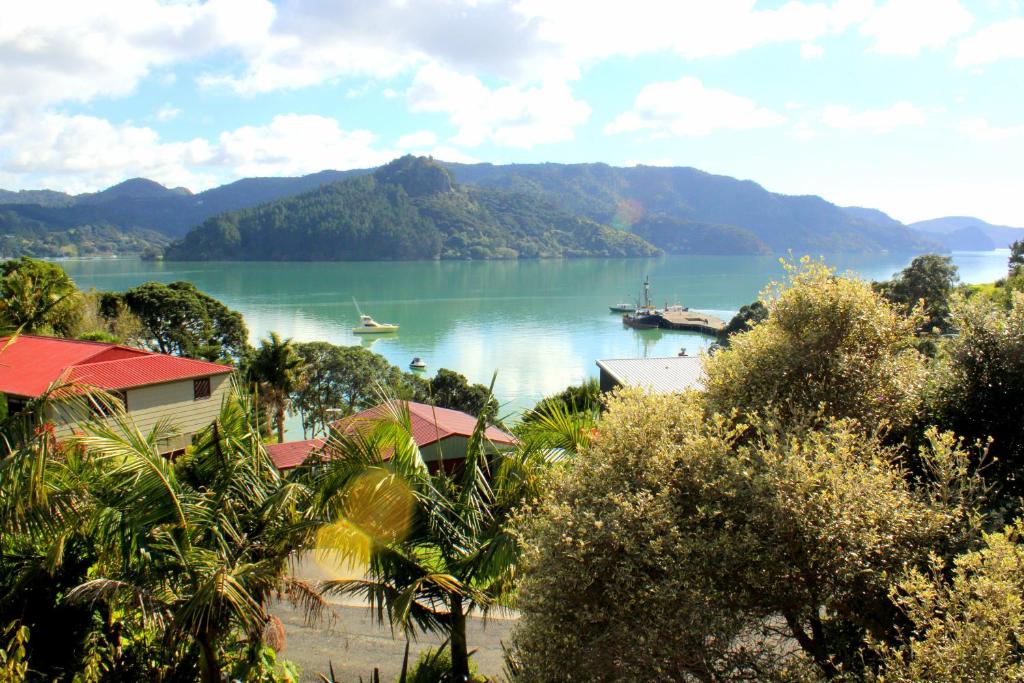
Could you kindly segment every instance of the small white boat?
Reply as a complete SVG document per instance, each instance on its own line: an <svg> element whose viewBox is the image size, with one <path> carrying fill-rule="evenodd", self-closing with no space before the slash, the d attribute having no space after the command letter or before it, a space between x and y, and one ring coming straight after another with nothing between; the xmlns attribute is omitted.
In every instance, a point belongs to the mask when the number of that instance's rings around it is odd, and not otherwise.
<svg viewBox="0 0 1024 683"><path fill-rule="evenodd" d="M419 357L414 357L412 361L410 362L409 367L414 370L425 370L427 366L425 362Z"/></svg>
<svg viewBox="0 0 1024 683"><path fill-rule="evenodd" d="M400 325L388 323L380 323L374 320L368 315L360 315L361 325L352 329L353 334L375 334L397 332Z"/></svg>

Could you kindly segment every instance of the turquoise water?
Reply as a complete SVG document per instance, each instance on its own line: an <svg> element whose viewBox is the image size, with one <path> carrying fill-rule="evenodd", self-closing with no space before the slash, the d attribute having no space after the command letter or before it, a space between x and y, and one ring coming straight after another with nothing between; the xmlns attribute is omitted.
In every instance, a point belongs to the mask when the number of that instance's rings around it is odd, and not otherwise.
<svg viewBox="0 0 1024 683"><path fill-rule="evenodd" d="M428 375L441 366L457 370L475 382L487 383L497 371L496 394L510 413L533 405L538 398L597 374L596 359L676 355L683 346L692 354L711 341L693 333L626 329L607 306L637 298L643 278L649 274L655 303L678 303L728 319L740 306L753 300L767 283L783 275L777 257L667 256L653 259L594 259L541 261L337 263L173 263L120 259L72 260L62 263L81 288L121 290L149 280L163 281L188 280L244 315L254 342L272 330L301 341L324 340L339 344L363 344L404 369L415 355L428 362ZM963 282L988 282L1005 275L1007 251L954 253ZM912 257L827 257L828 264L873 279L887 278L907 265ZM400 323L400 332L371 339L350 333L359 320L353 301L378 321Z"/></svg>

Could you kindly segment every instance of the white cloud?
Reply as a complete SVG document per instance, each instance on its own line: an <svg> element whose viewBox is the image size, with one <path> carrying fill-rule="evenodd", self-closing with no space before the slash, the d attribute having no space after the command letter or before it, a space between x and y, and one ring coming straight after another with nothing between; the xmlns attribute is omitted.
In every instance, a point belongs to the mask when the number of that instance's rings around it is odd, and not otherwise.
<svg viewBox="0 0 1024 683"><path fill-rule="evenodd" d="M863 18L870 9L871 0L840 0L830 5L792 1L771 9L757 9L753 0L718 0L714 2L666 2L662 0L639 0L629 3L593 2L586 0L565 0L558 2L543 0L524 0L517 5L521 11L539 22L539 36L561 47L566 58L575 65L616 55L635 55L669 50L689 59L728 55L767 44L791 41L810 42L833 32L841 31Z"/></svg>
<svg viewBox="0 0 1024 683"><path fill-rule="evenodd" d="M437 136L434 132L426 130L422 130L399 137L396 144L397 148L403 150L418 150L436 145L437 141Z"/></svg>
<svg viewBox="0 0 1024 683"><path fill-rule="evenodd" d="M476 158L450 146L440 145L433 148L428 154L434 158L444 161L449 162L469 164L479 163L480 159Z"/></svg>
<svg viewBox="0 0 1024 683"><path fill-rule="evenodd" d="M178 117L181 113L181 109L172 106L168 104L161 107L154 115L157 120L161 122L166 122Z"/></svg>
<svg viewBox="0 0 1024 683"><path fill-rule="evenodd" d="M800 46L800 56L804 59L814 59L821 58L824 54L824 49L822 46L811 43L805 43Z"/></svg>
<svg viewBox="0 0 1024 683"><path fill-rule="evenodd" d="M956 127L960 132L973 139L983 141L997 141L1015 138L1024 138L1024 124L1020 124L1008 126L993 126L985 118L974 118L962 122Z"/></svg>
<svg viewBox="0 0 1024 683"><path fill-rule="evenodd" d="M285 114L274 116L269 124L262 126L245 126L219 135L218 165L230 169L234 176L297 175L327 169L343 169L377 166L398 155L392 150L383 150L375 146L376 136L368 130L344 130L336 119L314 115Z"/></svg>
<svg viewBox="0 0 1024 683"><path fill-rule="evenodd" d="M760 106L752 100L723 90L707 89L697 78L685 77L677 81L654 83L645 86L638 95L631 110L621 114L603 128L606 134L637 132L649 132L654 135L702 136L719 129L743 130L781 125L787 117Z"/></svg>
<svg viewBox="0 0 1024 683"><path fill-rule="evenodd" d="M0 24L0 112L16 106L26 110L64 101L87 101L98 96L123 96L133 91L140 80L156 68L199 57L215 50L243 47L267 32L274 15L274 6L267 0L211 0L203 4L187 3L164 4L153 0L110 0L99 5L71 0L39 0L5 5L3 20Z"/></svg>
<svg viewBox="0 0 1024 683"><path fill-rule="evenodd" d="M886 5L873 10L861 25L860 33L874 39L872 51L883 54L900 55L916 55L924 48L937 48L944 45L952 38L967 32L973 23L973 15L956 0L890 0Z"/></svg>
<svg viewBox="0 0 1024 683"><path fill-rule="evenodd" d="M199 138L182 142L161 142L157 133L151 128L128 125L115 125L104 119L88 116L72 116L51 113L40 116L20 118L0 135L0 168L9 179L30 178L37 180L37 186L74 191L82 191L107 186L133 176L144 176L171 186L180 185L192 186L206 184L213 179L198 169L214 160L214 149L207 141Z"/></svg>
<svg viewBox="0 0 1024 683"><path fill-rule="evenodd" d="M824 108L821 113L820 120L826 126L839 129L861 129L876 133L887 133L900 127L924 124L925 116L922 110L907 102L900 102L884 109L871 109L858 112L841 105L831 105Z"/></svg>
<svg viewBox="0 0 1024 683"><path fill-rule="evenodd" d="M14 126L0 133L0 181L9 188L44 187L74 192L92 191L135 176L147 177L169 186L183 186L198 190L246 176L296 175L327 169L373 167L394 158L399 152L378 146L375 136L367 130L344 130L337 120L320 116L289 114L276 116L265 126L246 126L221 133L215 143L201 138L184 141L163 142L155 129L130 125L117 125L99 117L52 114L17 119Z"/></svg>
<svg viewBox="0 0 1024 683"><path fill-rule="evenodd" d="M1024 58L1024 18L1015 18L993 24L964 39L959 43L955 61L957 67L978 66L1010 58Z"/></svg>
<svg viewBox="0 0 1024 683"><path fill-rule="evenodd" d="M591 109L585 102L575 99L568 85L562 82L546 82L530 87L510 85L492 90L474 76L462 74L437 65L428 65L419 70L406 94L410 109L417 112L445 113L458 132L451 141L462 146L475 147L487 141L504 146L525 148L572 139L575 129L589 118Z"/></svg>

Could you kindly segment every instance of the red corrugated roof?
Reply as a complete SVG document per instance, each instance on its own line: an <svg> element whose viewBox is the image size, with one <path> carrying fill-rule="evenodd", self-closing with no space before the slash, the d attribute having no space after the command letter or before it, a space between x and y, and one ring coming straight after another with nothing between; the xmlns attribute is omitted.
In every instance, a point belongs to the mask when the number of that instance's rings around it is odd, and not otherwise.
<svg viewBox="0 0 1024 683"><path fill-rule="evenodd" d="M145 355L145 356L78 365L71 368L68 377L71 381L110 390L116 390L231 372L233 368L208 362L160 354Z"/></svg>
<svg viewBox="0 0 1024 683"><path fill-rule="evenodd" d="M155 353L112 344L26 335L17 336L8 346L8 338L0 339L0 393L34 397L40 395L57 380L74 381L110 390L121 390L134 387L231 372L231 367L208 362Z"/></svg>
<svg viewBox="0 0 1024 683"><path fill-rule="evenodd" d="M265 447L268 454L278 470L285 470L292 469L300 465L312 453L324 445L325 439L313 439L273 444L269 444Z"/></svg>
<svg viewBox="0 0 1024 683"><path fill-rule="evenodd" d="M404 403L408 408L413 438L421 448L452 436L470 437L476 426L477 419L464 412L410 401ZM389 406L382 404L361 412L335 424L343 428L347 425L353 427L361 422L377 420L387 414ZM491 426L486 429L486 438L495 443L511 445L516 443L515 438L496 427Z"/></svg>

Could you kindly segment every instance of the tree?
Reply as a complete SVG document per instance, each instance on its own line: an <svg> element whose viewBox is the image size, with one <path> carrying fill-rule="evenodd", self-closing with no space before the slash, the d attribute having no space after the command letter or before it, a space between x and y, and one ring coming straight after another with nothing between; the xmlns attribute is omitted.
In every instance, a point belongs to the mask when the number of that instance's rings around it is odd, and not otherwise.
<svg viewBox="0 0 1024 683"><path fill-rule="evenodd" d="M1014 275L1018 273L1024 265L1024 240L1016 240L1010 246L1010 255L1008 259L1008 265L1009 275Z"/></svg>
<svg viewBox="0 0 1024 683"><path fill-rule="evenodd" d="M26 333L33 333L65 335L74 323L75 304L78 292L74 282L58 264L23 257L18 260L7 261L3 265L0 286L0 328L11 330L19 329Z"/></svg>
<svg viewBox="0 0 1024 683"><path fill-rule="evenodd" d="M367 429L346 433L332 432L323 462L300 470L292 479L310 490L309 514L319 528L317 552L324 560L358 568L324 584L326 594L354 594L367 598L377 618L407 632L428 631L443 633L448 639L452 663L452 680L465 681L469 675L469 657L465 617L476 610L485 613L510 606L518 573L519 544L508 523L519 506L538 497L545 473L556 453L537 447L493 454L485 441L486 420L481 415L468 444L465 463L452 472L429 473L413 438L406 403L391 401L388 413Z"/></svg>
<svg viewBox="0 0 1024 683"><path fill-rule="evenodd" d="M85 498L89 528L93 528L100 558L89 579L69 593L70 601L103 604L127 622L164 634L162 639L151 638L157 648L170 648L175 667L194 659L205 682L222 683L227 666L233 667L231 678L246 679L258 665L267 627L273 621L266 608L278 593L303 604L314 617L323 604L311 586L288 575L289 558L303 545L306 536L283 481L265 452L244 396L234 392L224 404L216 421L199 435L193 452L173 462L160 455L156 446L161 430L142 435L124 418L88 426L75 443L89 453L95 467Z"/></svg>
<svg viewBox="0 0 1024 683"><path fill-rule="evenodd" d="M874 653L881 658L881 673L874 679L881 683L958 683L962 681L1024 681L1024 606L1021 596L1024 591L1024 548L1021 544L1022 524L1019 520L1002 532L985 535L983 547L957 557L950 568L937 559L927 571L913 570L892 591L893 598L908 618L907 641L897 646L873 642Z"/></svg>
<svg viewBox="0 0 1024 683"><path fill-rule="evenodd" d="M950 297L959 278L951 257L934 254L926 254L914 258L910 265L888 282L876 283L875 287L885 298L896 305L907 315L911 315L916 306L923 304L924 316L921 326L921 331L930 332L934 330L945 332L950 329L949 312Z"/></svg>
<svg viewBox="0 0 1024 683"><path fill-rule="evenodd" d="M770 408L787 416L849 417L858 419L863 425L900 427L909 423L918 411L925 361L914 348L915 320L905 317L863 281L837 276L822 264L805 259L797 266L789 265L789 283L771 285L761 297L768 311L768 318L745 333L734 335L729 346L706 360L708 402L712 410L727 413L733 409L749 415Z"/></svg>
<svg viewBox="0 0 1024 683"><path fill-rule="evenodd" d="M260 339L260 345L253 353L247 365L246 374L251 382L258 387L258 395L267 408L268 412L272 412L277 430L279 443L284 443L285 416L291 405L291 397L299 385L303 359L298 355L290 338L282 340L276 332L271 332L269 338Z"/></svg>
<svg viewBox="0 0 1024 683"><path fill-rule="evenodd" d="M591 378L578 385L571 385L559 393L544 398L536 404L534 408L524 414L522 418L523 422L532 422L552 413L558 406L571 413L593 413L601 409L601 391L597 379Z"/></svg>
<svg viewBox="0 0 1024 683"><path fill-rule="evenodd" d="M465 376L450 369L440 368L433 378L429 379L429 385L425 386L417 393L416 400L430 403L437 406L465 412L475 415L481 415L489 422L494 422L497 418L499 404L487 387L481 384L470 384Z"/></svg>
<svg viewBox="0 0 1024 683"><path fill-rule="evenodd" d="M226 307L222 303L199 290L191 282L175 282L168 284L148 282L122 293L106 293L103 298L103 313L109 318L115 316L118 304L123 303L145 326L146 342L149 347L158 352L211 360L240 360L248 347L248 332L241 314Z"/></svg>
<svg viewBox="0 0 1024 683"><path fill-rule="evenodd" d="M378 404L381 390L391 391L402 398L413 398L414 393L426 393L426 382L408 373L404 373L381 356L360 346L339 346L324 342L295 343L295 350L303 362L302 378L292 396L294 404L302 415L304 431L308 429L314 435L325 432L330 422Z"/></svg>
<svg viewBox="0 0 1024 683"><path fill-rule="evenodd" d="M136 346L143 346L145 337L141 320L131 312L125 304L119 301L108 305L106 315L103 309L103 294L93 289L81 293L73 325L69 329L69 335L75 338Z"/></svg>
<svg viewBox="0 0 1024 683"><path fill-rule="evenodd" d="M732 336L739 333L748 331L755 325L768 318L768 311L764 303L759 300L743 306L724 328L717 333L718 343L727 345Z"/></svg>
<svg viewBox="0 0 1024 683"><path fill-rule="evenodd" d="M968 440L986 443L991 436L986 474L1001 493L1003 503L1016 507L1016 500L1024 491L1024 423L1017 411L1009 407L1024 405L1024 295L1013 291L1009 311L983 297L957 298L953 304L952 321L959 334L945 342L930 369L930 380L927 384L926 420L952 430Z"/></svg>
<svg viewBox="0 0 1024 683"><path fill-rule="evenodd" d="M522 617L514 635L514 652L525 681L572 680L779 680L801 670L812 680L860 670L866 663L859 653L865 633L889 643L900 617L889 595L892 578L909 566L926 566L930 553L958 552L975 531L976 479L960 474L967 457L949 436L936 433L922 457L933 466L917 483L900 466L901 454L858 429L853 421L829 421L814 430L786 434L775 419L743 424L717 414L709 417L699 395L649 395L630 390L611 398L599 428L599 436L566 469L521 528L528 548L518 606Z"/></svg>

